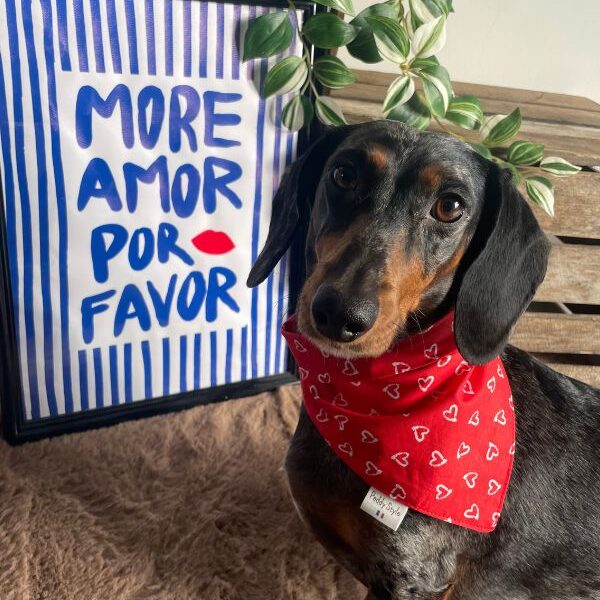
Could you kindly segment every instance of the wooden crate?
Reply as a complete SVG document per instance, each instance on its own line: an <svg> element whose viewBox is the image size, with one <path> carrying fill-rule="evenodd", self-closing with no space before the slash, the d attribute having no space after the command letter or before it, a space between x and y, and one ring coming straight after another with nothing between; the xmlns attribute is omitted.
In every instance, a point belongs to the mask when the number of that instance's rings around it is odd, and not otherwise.
<svg viewBox="0 0 600 600"><path fill-rule="evenodd" d="M590 100L572 96L471 84L454 83L455 94L474 94L482 99L487 114L508 113L519 105L524 119L519 137L546 144L546 155L558 155L584 168L584 172L569 178L554 179L556 190L555 218L550 218L541 209L534 207L536 215L553 243L548 272L531 308L520 320L513 333L511 343L535 354L554 368L570 376L600 387L600 105ZM350 123L382 118L381 103L394 74L358 71L358 83L333 93ZM460 130L461 136L477 138L476 134Z"/></svg>

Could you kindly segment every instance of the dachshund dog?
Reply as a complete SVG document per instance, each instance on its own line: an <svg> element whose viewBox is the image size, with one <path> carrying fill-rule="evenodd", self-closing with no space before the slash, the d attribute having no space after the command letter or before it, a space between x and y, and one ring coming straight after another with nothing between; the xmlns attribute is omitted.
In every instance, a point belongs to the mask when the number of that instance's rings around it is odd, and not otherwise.
<svg viewBox="0 0 600 600"><path fill-rule="evenodd" d="M248 278L251 287L263 281L298 235L305 236L306 279L297 304L298 330L321 349L344 357L380 356L397 340L420 331L454 308L454 336L461 355L472 364L482 364L500 354L512 388L517 429L514 467L500 522L492 533L479 533L410 510L396 533L359 509L369 486L333 453L303 409L285 461L293 501L319 541L369 589L368 600L553 600L600 599L600 391L555 372L525 352L506 345L511 329L534 295L545 274L549 245L532 212L513 184L510 173L483 158L461 142L441 134L417 131L395 122L374 122L328 130L287 172L275 197L268 239Z"/></svg>

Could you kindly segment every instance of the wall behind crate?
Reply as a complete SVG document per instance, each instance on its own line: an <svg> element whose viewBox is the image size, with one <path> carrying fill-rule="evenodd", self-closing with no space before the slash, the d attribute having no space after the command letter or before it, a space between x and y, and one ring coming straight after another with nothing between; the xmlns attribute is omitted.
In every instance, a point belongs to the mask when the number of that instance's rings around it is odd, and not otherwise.
<svg viewBox="0 0 600 600"><path fill-rule="evenodd" d="M596 0L575 0L569 3L561 0L454 0L455 13L450 16L448 23L448 40L446 46L439 55L440 60L448 69L454 81L492 85L584 96L600 103L600 70L598 59L600 44L598 33L600 26L600 2ZM349 56L345 50L341 50L339 56L352 67L382 71L396 71L391 64L382 62L368 67ZM375 0L353 0L357 12L372 4Z"/></svg>

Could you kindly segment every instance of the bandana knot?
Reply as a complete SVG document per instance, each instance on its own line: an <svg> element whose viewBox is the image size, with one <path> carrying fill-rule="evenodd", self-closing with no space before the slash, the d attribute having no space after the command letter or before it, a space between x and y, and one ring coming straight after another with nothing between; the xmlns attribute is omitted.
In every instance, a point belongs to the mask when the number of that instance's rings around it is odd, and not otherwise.
<svg viewBox="0 0 600 600"><path fill-rule="evenodd" d="M416 511L438 519L481 532L491 532L497 525L511 475L515 445L515 418L510 386L501 359L496 358L484 365L471 365L462 358L454 340L452 312L421 333L399 341L390 351L376 358L345 359L333 356L321 350L298 332L295 315L283 324L282 331L298 366L306 410L313 423L334 452L367 484Z"/></svg>

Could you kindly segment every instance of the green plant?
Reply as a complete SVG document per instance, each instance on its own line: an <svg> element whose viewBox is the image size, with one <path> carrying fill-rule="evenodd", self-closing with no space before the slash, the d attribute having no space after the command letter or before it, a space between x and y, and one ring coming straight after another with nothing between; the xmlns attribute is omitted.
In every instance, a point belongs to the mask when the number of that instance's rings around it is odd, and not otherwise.
<svg viewBox="0 0 600 600"><path fill-rule="evenodd" d="M397 66L400 74L389 87L381 109L385 118L404 122L414 127L426 130L433 120L439 128L471 145L478 153L512 172L517 184L523 183L529 198L552 216L554 204L554 188L549 178L539 174L540 169L552 176L563 176L578 172L580 168L559 157L544 156L544 146L527 140L510 141L517 135L521 126L521 109L515 108L509 115L495 115L485 118L481 101L473 95L454 96L450 75L435 56L443 48L446 38L446 21L452 10L452 0L392 0L371 5L356 16L351 0L314 0L334 12L321 12L310 17L301 27L297 25L297 34L303 45L302 57L293 56L281 59L268 70L261 93L264 97L295 92L282 112L282 121L289 129L298 130L309 123L315 113L320 121L327 125L340 125L346 122L342 111L334 99L324 94L327 90L341 88L356 81L356 75L336 56L326 55L313 60L309 45L329 50L345 46L352 56L366 63L373 63L385 60ZM297 19L290 19L290 12L297 13L293 0L288 0L289 10L276 12L257 18L250 24L245 39L243 53L244 60L269 57L286 50L291 44ZM479 132L479 142L464 140L459 128ZM312 99L303 93L310 87Z"/></svg>

